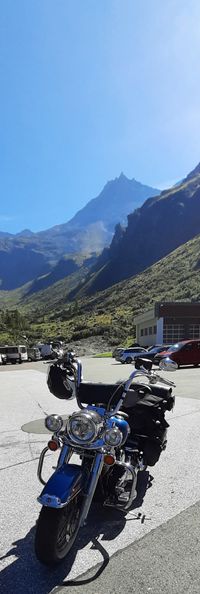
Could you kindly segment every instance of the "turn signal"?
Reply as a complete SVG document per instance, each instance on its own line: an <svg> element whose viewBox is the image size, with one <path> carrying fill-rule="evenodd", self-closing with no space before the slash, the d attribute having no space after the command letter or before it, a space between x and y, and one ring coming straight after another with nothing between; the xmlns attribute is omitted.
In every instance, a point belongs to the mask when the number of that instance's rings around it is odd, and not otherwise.
<svg viewBox="0 0 200 594"><path fill-rule="evenodd" d="M104 463L108 465L112 465L115 464L115 457L110 454L108 454L104 456Z"/></svg>
<svg viewBox="0 0 200 594"><path fill-rule="evenodd" d="M48 448L52 451L56 451L59 447L59 445L57 441L53 439L51 439L48 443Z"/></svg>

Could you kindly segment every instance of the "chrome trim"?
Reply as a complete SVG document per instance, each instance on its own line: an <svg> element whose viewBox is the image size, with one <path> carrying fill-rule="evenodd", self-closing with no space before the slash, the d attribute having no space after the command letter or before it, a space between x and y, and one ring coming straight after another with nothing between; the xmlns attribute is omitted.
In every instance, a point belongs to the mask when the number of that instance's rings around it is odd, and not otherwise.
<svg viewBox="0 0 200 594"><path fill-rule="evenodd" d="M45 425L46 428L55 435L59 433L62 428L64 422L61 416L57 414L51 414L46 416L44 421ZM56 429L50 427L49 429L48 425L48 421L50 418L59 421L59 427Z"/></svg>
<svg viewBox="0 0 200 594"><path fill-rule="evenodd" d="M97 483L103 467L104 463L104 454L100 453L98 453L95 458L89 479L89 485L86 493L84 493L85 497L85 502L83 505L83 507L80 519L80 527L82 527L83 526L88 514L96 487Z"/></svg>
<svg viewBox="0 0 200 594"><path fill-rule="evenodd" d="M83 506L82 513L80 519L80 526L83 526L88 514L98 480L102 470L104 462L104 454L100 454L98 453L95 458L92 470L90 474L89 481L89 485L86 493L82 494L85 496L85 502ZM47 493L38 497L38 502L42 505L47 507L62 508L66 506L72 499L78 495L78 493L82 491L82 487L78 489L74 488L66 501L62 503L60 498L53 495L50 495Z"/></svg>
<svg viewBox="0 0 200 594"><path fill-rule="evenodd" d="M50 495L47 493L38 497L37 500L40 504L46 507L50 507L60 509L64 508L67 504L77 496L82 490L82 488L78 488L80 489L74 490L68 498L67 500L62 503L60 498L53 495Z"/></svg>
<svg viewBox="0 0 200 594"><path fill-rule="evenodd" d="M79 387L80 384L82 380L82 363L80 359L77 359L77 386Z"/></svg>
<svg viewBox="0 0 200 594"><path fill-rule="evenodd" d="M66 465L69 461L71 457L73 452L72 453L72 448L65 444L62 448L59 456L57 464L57 468L59 468L65 463Z"/></svg>
<svg viewBox="0 0 200 594"><path fill-rule="evenodd" d="M134 467L129 463L124 462L116 461L116 464L120 466L123 466L125 469L126 470L130 472L132 476L132 485L129 500L127 504L124 507L125 510L129 509L129 508L132 504L133 500L135 499L137 495L136 490L137 478L138 468Z"/></svg>
<svg viewBox="0 0 200 594"><path fill-rule="evenodd" d="M106 446L105 442L103 438L98 439L98 440L91 443L79 443L74 440L73 442L72 439L65 434L63 437L65 443L69 445L69 447L73 448L74 452L75 452L80 449L83 450L97 450L97 451Z"/></svg>
<svg viewBox="0 0 200 594"><path fill-rule="evenodd" d="M38 497L37 500L41 505L48 507L59 508L64 507L65 504L62 504L60 498L57 497L52 495L48 495L47 493L43 495Z"/></svg>
<svg viewBox="0 0 200 594"><path fill-rule="evenodd" d="M106 429L104 437L105 443L108 446L112 447L117 448L122 444L123 440L123 435L120 429L116 426L114 427L110 427L107 429ZM119 439L119 442L114 444L114 443L109 442L109 439L106 438L108 438L111 431L114 432Z"/></svg>
<svg viewBox="0 0 200 594"><path fill-rule="evenodd" d="M42 451L40 455L38 465L37 472L37 476L40 482L44 485L46 485L46 481L42 478L42 471L44 459L45 455L49 449L47 445Z"/></svg>
<svg viewBox="0 0 200 594"><path fill-rule="evenodd" d="M72 414L67 420L66 427L67 433L72 442L78 445L80 444L86 448L90 444L95 442L102 432L102 430L104 427L104 423L100 414L96 410L88 409L88 408L83 411L77 411ZM71 422L77 418L79 416L80 420L85 418L92 423L93 427L93 436L89 439L85 440L78 437L74 435L71 426Z"/></svg>
<svg viewBox="0 0 200 594"><path fill-rule="evenodd" d="M64 445L61 450L58 460L56 468L60 468L64 463L68 463L70 458L71 458L72 453L73 453L71 448L67 445ZM46 455L47 451L50 451L47 445L42 451L40 455L38 465L37 472L37 476L40 482L45 486L47 481L44 481L43 477L42 476L42 472L45 455Z"/></svg>
<svg viewBox="0 0 200 594"><path fill-rule="evenodd" d="M124 467L125 471L129 471L131 473L132 477L132 485L128 501L124 506L124 502L120 503L113 502L115 503L109 503L109 498L106 502L105 500L104 506L107 507L113 507L117 509L126 510L127 510L131 507L132 503L138 494L136 492L137 476L139 468L135 467L134 467L129 463L118 461L116 460L115 464Z"/></svg>

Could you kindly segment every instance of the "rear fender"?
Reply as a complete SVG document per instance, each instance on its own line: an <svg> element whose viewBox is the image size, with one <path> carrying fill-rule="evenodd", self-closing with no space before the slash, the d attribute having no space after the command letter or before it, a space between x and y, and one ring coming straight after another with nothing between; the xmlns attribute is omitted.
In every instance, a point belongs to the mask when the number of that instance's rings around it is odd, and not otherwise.
<svg viewBox="0 0 200 594"><path fill-rule="evenodd" d="M56 470L45 485L45 486L38 498L38 502L43 505L48 507L55 508L61 508L65 506L72 499L83 489L84 479L83 470L81 466L74 464L63 464L60 468L56 469Z"/></svg>

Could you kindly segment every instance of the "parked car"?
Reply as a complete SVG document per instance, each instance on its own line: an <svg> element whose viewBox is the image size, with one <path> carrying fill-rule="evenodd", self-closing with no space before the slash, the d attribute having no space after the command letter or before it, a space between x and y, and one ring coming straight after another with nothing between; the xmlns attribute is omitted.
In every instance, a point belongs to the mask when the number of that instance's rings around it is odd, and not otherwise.
<svg viewBox="0 0 200 594"><path fill-rule="evenodd" d="M120 362L123 363L132 363L136 357L141 356L146 356L147 351L148 353L147 349L140 347L130 347L120 351L115 358L115 360Z"/></svg>
<svg viewBox="0 0 200 594"><path fill-rule="evenodd" d="M120 346L122 347L117 347L113 350L112 355L113 358L115 358L121 351L125 349L125 347L124 347Z"/></svg>
<svg viewBox="0 0 200 594"><path fill-rule="evenodd" d="M153 361L154 363L154 358L157 354L157 353L168 350L168 347L169 349L171 345L155 345L151 347L150 347L145 354L145 358ZM139 356L141 356L140 354Z"/></svg>
<svg viewBox="0 0 200 594"><path fill-rule="evenodd" d="M163 351L157 354L154 358L154 363L158 365L163 358L168 357L177 363L179 368L182 365L192 365L196 368L200 363L200 339L195 339L193 340L185 340L174 344L169 347L167 351Z"/></svg>
<svg viewBox="0 0 200 594"><path fill-rule="evenodd" d="M27 349L28 357L28 361L34 361L42 359L40 351L38 347L30 347Z"/></svg>

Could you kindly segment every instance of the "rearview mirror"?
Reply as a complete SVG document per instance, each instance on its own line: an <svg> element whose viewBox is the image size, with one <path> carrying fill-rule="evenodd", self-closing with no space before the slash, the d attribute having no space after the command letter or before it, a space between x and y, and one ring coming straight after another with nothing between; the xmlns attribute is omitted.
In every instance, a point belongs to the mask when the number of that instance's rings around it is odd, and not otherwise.
<svg viewBox="0 0 200 594"><path fill-rule="evenodd" d="M167 358L162 359L159 364L159 368L164 371L175 371L178 367L177 363L171 359L169 358L171 357L165 357Z"/></svg>
<svg viewBox="0 0 200 594"><path fill-rule="evenodd" d="M152 361L149 359L145 359L145 357L136 357L134 361L135 365L135 369L139 370L140 369L143 367L144 368L148 371L150 371L152 367Z"/></svg>

